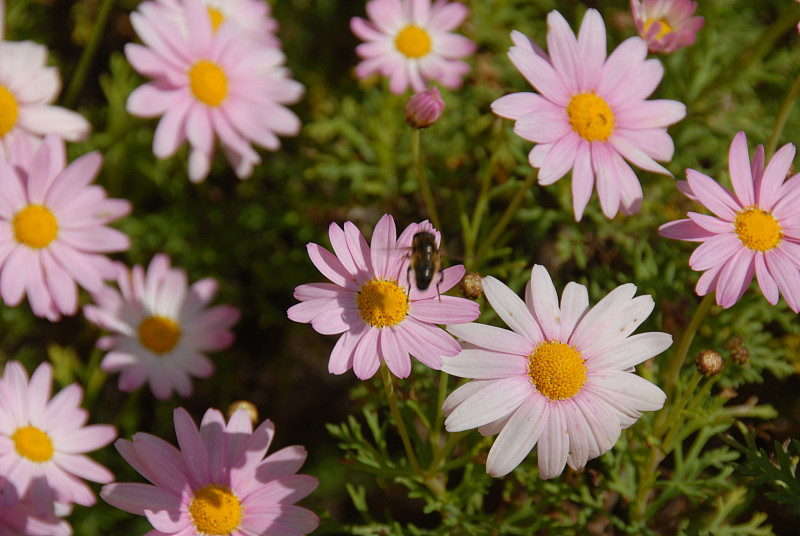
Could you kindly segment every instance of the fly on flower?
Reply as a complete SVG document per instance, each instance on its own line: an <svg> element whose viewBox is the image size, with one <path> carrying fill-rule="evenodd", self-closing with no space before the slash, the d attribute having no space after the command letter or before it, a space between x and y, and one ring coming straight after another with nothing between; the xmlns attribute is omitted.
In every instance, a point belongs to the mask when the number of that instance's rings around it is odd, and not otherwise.
<svg viewBox="0 0 800 536"><path fill-rule="evenodd" d="M439 274L439 279L436 284L437 293L441 302L441 295L439 291L439 286L443 277L441 273L441 254L436 237L433 233L426 231L420 231L413 236L412 241L410 259L407 271L407 278L410 287L411 282L411 278L409 274L413 271L414 277L414 283L419 290L427 290L434 278Z"/></svg>
<svg viewBox="0 0 800 536"><path fill-rule="evenodd" d="M479 311L477 303L453 296L438 296L440 290L446 292L460 281L465 271L462 265L442 269L439 289L420 289L408 283L408 252L415 234L426 232L432 233L438 246L440 234L427 222L410 224L398 237L393 218L386 214L376 226L369 246L353 222L346 222L343 228L333 222L329 229L330 242L335 254L312 242L307 247L312 262L331 282L299 285L293 295L301 302L288 309L288 317L297 322L311 323L315 330L324 334L342 334L330 355L329 371L334 374L341 374L352 368L359 380L373 377L383 359L395 376L405 379L411 372L410 353L425 365L438 370L442 365L442 356L457 354L460 348L457 342L436 324L469 322L477 318Z"/></svg>

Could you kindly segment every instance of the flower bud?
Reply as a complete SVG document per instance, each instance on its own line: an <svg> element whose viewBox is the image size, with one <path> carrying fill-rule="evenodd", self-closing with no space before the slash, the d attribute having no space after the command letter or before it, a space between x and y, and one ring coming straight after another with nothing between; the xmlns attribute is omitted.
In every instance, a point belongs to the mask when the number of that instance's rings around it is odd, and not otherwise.
<svg viewBox="0 0 800 536"><path fill-rule="evenodd" d="M445 104L437 87L433 86L432 88L415 94L408 100L404 108L405 120L413 127L419 129L427 127L438 121L441 117Z"/></svg>
<svg viewBox="0 0 800 536"><path fill-rule="evenodd" d="M248 414L252 423L255 425L259 420L257 408L251 402L244 400L234 401L227 409L227 414L228 420L235 414L237 410L241 409L245 410Z"/></svg>
<svg viewBox="0 0 800 536"><path fill-rule="evenodd" d="M463 296L469 299L476 300L483 296L483 291L481 277L477 272L467 272L459 284L459 288L461 291Z"/></svg>
<svg viewBox="0 0 800 536"><path fill-rule="evenodd" d="M696 359L696 366L698 371L705 376L708 377L718 374L723 370L723 362L721 356L718 352L711 350L703 350L698 355Z"/></svg>

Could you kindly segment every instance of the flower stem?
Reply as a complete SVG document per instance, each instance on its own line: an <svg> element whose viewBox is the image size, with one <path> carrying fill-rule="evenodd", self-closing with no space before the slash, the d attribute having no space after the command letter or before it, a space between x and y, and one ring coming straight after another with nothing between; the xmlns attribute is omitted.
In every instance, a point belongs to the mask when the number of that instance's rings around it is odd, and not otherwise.
<svg viewBox="0 0 800 536"><path fill-rule="evenodd" d="M74 108L78 97L82 90L90 68L95 56L104 32L108 20L115 2L115 0L104 0L96 19L92 34L88 43L83 50L78 66L72 78L64 99L64 106L68 108Z"/></svg>
<svg viewBox="0 0 800 536"><path fill-rule="evenodd" d="M788 117L800 93L800 74L798 74L778 113L777 119L771 135L767 144L765 151L766 159L770 159L776 148L780 136L788 119Z"/></svg>
<svg viewBox="0 0 800 536"><path fill-rule="evenodd" d="M419 475L423 475L423 471L418 462L415 454L403 419L398 408L397 397L394 387L392 376L385 362L382 361L380 367L381 375L385 388L391 412L397 424L397 428L410 463L414 471Z"/></svg>
<svg viewBox="0 0 800 536"><path fill-rule="evenodd" d="M523 200L525 195L530 189L538 177L538 172L534 169L528 176L520 187L502 215L481 244L476 255L476 261L482 259L490 248L493 247L497 240L504 231L519 208Z"/></svg>
<svg viewBox="0 0 800 536"><path fill-rule="evenodd" d="M710 308L714 299L715 292L711 292L706 295L697 308L689 324L684 332L676 351L672 355L668 367L664 383L663 389L668 398L672 395L679 373L695 335L703 319ZM665 415L663 408L658 416Z"/></svg>
<svg viewBox="0 0 800 536"><path fill-rule="evenodd" d="M414 168L418 178L422 194L429 214L434 227L441 230L441 224L434 200L431 188L429 183L423 166L420 143L421 137L421 129L416 128L412 128L411 146L414 163Z"/></svg>

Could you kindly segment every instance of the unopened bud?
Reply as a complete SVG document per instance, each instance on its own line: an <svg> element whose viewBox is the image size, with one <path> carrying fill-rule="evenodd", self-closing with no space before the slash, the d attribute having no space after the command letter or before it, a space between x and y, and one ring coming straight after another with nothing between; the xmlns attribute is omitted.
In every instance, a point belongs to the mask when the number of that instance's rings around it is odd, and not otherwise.
<svg viewBox="0 0 800 536"><path fill-rule="evenodd" d="M483 296L483 290L481 276L475 272L468 272L463 278L459 285L462 295L469 299L476 300Z"/></svg>
<svg viewBox="0 0 800 536"><path fill-rule="evenodd" d="M405 119L414 128L421 129L429 126L438 121L441 117L445 104L437 87L435 86L430 89L414 94L407 102L404 108Z"/></svg>
<svg viewBox="0 0 800 536"><path fill-rule="evenodd" d="M259 418L257 409L254 404L248 401L243 400L239 400L234 402L228 407L227 412L228 419L233 418L232 417L237 411L241 409L245 410L248 414L252 423L255 425L258 421L258 417Z"/></svg>
<svg viewBox="0 0 800 536"><path fill-rule="evenodd" d="M696 359L696 365L698 372L707 377L719 374L723 368L723 362L719 353L712 350L703 350L698 355Z"/></svg>
<svg viewBox="0 0 800 536"><path fill-rule="evenodd" d="M732 360L737 364L742 365L748 362L750 356L750 352L748 348L744 346L740 346L733 349L730 354Z"/></svg>

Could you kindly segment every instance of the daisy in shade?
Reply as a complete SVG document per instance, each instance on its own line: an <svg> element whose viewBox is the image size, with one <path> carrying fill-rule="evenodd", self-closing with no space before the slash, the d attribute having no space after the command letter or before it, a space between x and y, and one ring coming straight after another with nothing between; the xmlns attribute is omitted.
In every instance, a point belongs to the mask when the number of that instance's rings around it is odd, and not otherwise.
<svg viewBox="0 0 800 536"><path fill-rule="evenodd" d="M670 100L645 100L655 90L663 75L663 67L657 59L646 60L647 46L638 36L627 39L606 59L606 35L603 20L596 10L588 9L584 17L577 39L561 14L555 11L549 13L547 39L550 56L519 32L511 32L513 44L509 52L510 60L539 93L517 93L504 96L492 103L492 110L499 116L515 120L514 132L524 139L536 143L529 155L530 164L539 169L538 180L541 185L551 185L572 169L573 208L576 220L580 220L591 195L595 182L603 214L612 219L620 209L624 215L639 212L643 196L640 183L627 161L645 170L672 176L655 160L670 161L675 148L666 128L682 119L687 111L682 103Z"/></svg>
<svg viewBox="0 0 800 536"><path fill-rule="evenodd" d="M264 46L281 47L280 41L275 35L278 29L278 22L270 16L271 9L268 3L258 0L202 0L212 24L212 28L216 31L223 22L228 21L232 22L251 39ZM184 30L188 35L188 27L186 26L185 15L181 0L156 0L170 10L170 16L182 24Z"/></svg>
<svg viewBox="0 0 800 536"><path fill-rule="evenodd" d="M175 21L163 5L144 1L131 16L132 25L146 46L127 43L125 53L133 68L143 75L155 79L133 91L127 102L127 111L139 117L162 117L155 131L152 151L159 158L170 158L187 139L190 145L189 178L194 182L202 182L210 172L217 136L239 179L248 178L261 159L250 142L275 151L281 146L277 135L294 136L300 131L300 118L282 105L297 102L303 93L303 86L288 77L284 54L276 47L260 45L247 37L235 24L223 22L215 30L208 10L201 0L180 0L185 16L185 25Z"/></svg>
<svg viewBox="0 0 800 536"><path fill-rule="evenodd" d="M86 153L67 166L64 141L50 133L34 152L32 141L21 136L12 141L9 161L0 161L0 295L7 306L18 306L26 294L35 315L55 321L63 314L72 316L77 310L78 299L76 283L90 291L99 289L105 281L116 276L115 264L103 254L128 250L130 243L127 235L106 225L131 211L129 201L108 198L101 186L91 185L102 165L102 156L97 152Z"/></svg>
<svg viewBox="0 0 800 536"><path fill-rule="evenodd" d="M96 502L96 496L82 479L106 484L113 481L113 473L84 454L106 446L116 437L116 430L110 425L86 425L89 413L81 407L82 389L76 383L67 386L51 399L52 381L52 367L46 362L39 365L30 380L24 367L18 361L8 361L0 383L0 473L6 478L2 488L2 502L8 505L28 494L39 513L51 512L55 501L65 505L78 504L88 507Z"/></svg>
<svg viewBox="0 0 800 536"><path fill-rule="evenodd" d="M729 168L734 194L703 173L690 169L686 171L687 181L678 182L678 187L689 197L711 211L713 215L688 212L688 218L664 224L658 229L661 235L670 238L701 243L688 260L692 270L704 271L696 286L696 293L702 296L716 290L716 303L727 309L741 298L755 275L763 295L773 305L777 303L780 293L794 312L800 311L800 173L786 181L795 153L795 146L787 143L774 156L766 167L763 146L758 145L751 164L745 132L738 132L731 145L729 155Z"/></svg>
<svg viewBox="0 0 800 536"><path fill-rule="evenodd" d="M697 34L704 24L704 17L692 17L697 8L698 3L688 0L630 0L632 15L639 35L646 41L650 51L656 53L670 53L680 48L694 44Z"/></svg>
<svg viewBox="0 0 800 536"><path fill-rule="evenodd" d="M101 363L101 368L109 372L120 372L119 387L122 391L133 391L148 382L156 398L164 400L171 396L173 389L183 398L192 394L191 376L208 379L213 373L213 364L203 353L223 350L232 344L234 336L230 329L239 318L239 310L229 305L207 306L217 293L217 282L211 278L202 279L189 286L186 271L172 267L166 254L158 254L152 260L146 273L140 264L129 270L123 266L119 267L118 290L106 286L92 295L97 305L84 306L84 314L89 321L113 333L99 339L96 346L108 352Z"/></svg>
<svg viewBox="0 0 800 536"><path fill-rule="evenodd" d="M618 287L590 310L586 286L574 283L567 284L560 301L546 268L536 265L533 269L524 302L505 285L490 276L483 279L484 292L492 307L511 330L473 323L446 328L465 342L464 349L459 355L444 358L443 371L456 376L474 379L455 390L444 403L447 430L453 432L476 428L485 436L499 434L490 450L486 464L487 473L499 478L513 471L536 445L540 475L547 479L560 475L566 464L576 469L611 449L618 439L621 429L631 426L643 412L661 409L666 396L657 386L633 374L633 366L662 352L671 345L671 335L655 332L632 335L633 331L648 317L654 306L651 296L634 297L636 286L629 283Z"/></svg>
<svg viewBox="0 0 800 536"><path fill-rule="evenodd" d="M335 255L317 244L309 243L308 250L312 263L332 282L305 284L295 288L294 297L302 302L288 309L289 318L297 322L311 323L314 330L324 334L342 334L332 352L329 363L329 371L334 374L341 374L352 368L359 379L372 378L382 359L397 378L406 378L411 372L410 354L427 366L437 370L441 368L442 356L458 354L460 346L453 338L435 324L470 322L479 316L478 304L462 298L440 295L456 285L464 275L465 269L461 264L441 271L441 280L422 291L408 281L409 250L413 236L421 231L433 233L438 247L441 235L427 221L409 225L398 238L393 218L387 214L381 218L374 230L370 246L352 222L346 222L343 229L333 222L329 227L329 236Z"/></svg>
<svg viewBox="0 0 800 536"><path fill-rule="evenodd" d="M0 158L7 159L11 140L21 135L37 142L47 134L55 134L68 141L77 141L85 139L90 131L90 124L86 119L77 113L61 107L52 105L62 88L58 68L47 66L48 54L47 47L30 41L20 42L12 42L0 41Z"/></svg>
<svg viewBox="0 0 800 536"><path fill-rule="evenodd" d="M274 424L267 419L254 431L246 410L237 410L227 423L221 412L210 408L204 416L199 430L187 412L182 407L174 411L175 428L180 450L157 437L144 433L134 434L133 441L119 440L114 444L124 459L152 484L132 483L115 483L103 487L101 497L110 504L125 511L146 517L155 530L147 534L191 536L303 535L314 531L319 523L318 517L311 511L293 504L311 493L318 485L317 478L297 473L307 457L303 446L289 446L264 458L274 436Z"/></svg>
<svg viewBox="0 0 800 536"><path fill-rule="evenodd" d="M476 44L465 37L451 32L465 21L468 15L468 8L460 3L437 0L432 6L429 0L371 0L365 5L369 20L356 17L351 19L350 26L354 34L365 42L357 46L356 52L363 60L356 68L356 74L360 79L377 73L390 78L390 90L397 95L411 87L416 93L425 90L429 81L437 81L446 87L452 89L460 87L464 75L469 72L469 65L460 59L475 53Z"/></svg>
<svg viewBox="0 0 800 536"><path fill-rule="evenodd" d="M27 498L12 505L0 504L0 535L7 536L72 536L72 529L69 523L50 513L42 515L34 509L32 502Z"/></svg>

